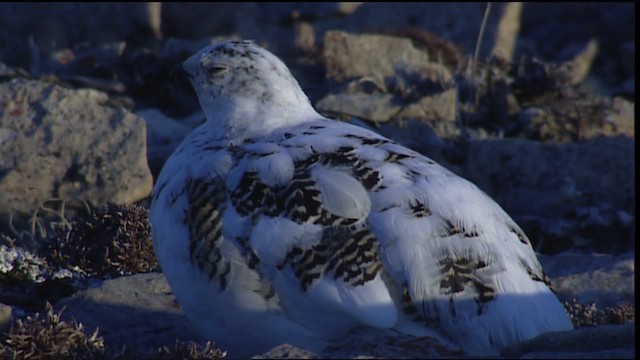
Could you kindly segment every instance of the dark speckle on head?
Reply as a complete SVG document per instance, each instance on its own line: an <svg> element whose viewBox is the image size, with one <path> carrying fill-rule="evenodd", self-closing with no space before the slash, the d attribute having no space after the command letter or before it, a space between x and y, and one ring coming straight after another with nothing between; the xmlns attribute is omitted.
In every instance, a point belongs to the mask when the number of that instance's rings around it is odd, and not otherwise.
<svg viewBox="0 0 640 360"><path fill-rule="evenodd" d="M230 41L221 44L208 46L185 61L183 67L190 77L208 121L220 129L219 133L225 137L240 137L262 135L271 130L286 125L291 125L321 117L313 108L308 99L287 67L277 56L250 41Z"/></svg>

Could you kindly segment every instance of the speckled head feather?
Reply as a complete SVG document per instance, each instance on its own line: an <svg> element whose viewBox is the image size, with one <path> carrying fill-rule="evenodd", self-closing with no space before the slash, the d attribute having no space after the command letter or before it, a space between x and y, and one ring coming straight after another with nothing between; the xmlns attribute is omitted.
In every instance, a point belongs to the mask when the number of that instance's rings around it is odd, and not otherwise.
<svg viewBox="0 0 640 360"><path fill-rule="evenodd" d="M314 120L320 117L312 107L307 97L285 64L277 57L268 51L250 41L231 41L216 45L207 46L184 62L183 67L189 76L208 121L222 138L241 139L257 135L262 135L280 127L294 125L305 121ZM267 120L259 122L252 121L257 116Z"/></svg>

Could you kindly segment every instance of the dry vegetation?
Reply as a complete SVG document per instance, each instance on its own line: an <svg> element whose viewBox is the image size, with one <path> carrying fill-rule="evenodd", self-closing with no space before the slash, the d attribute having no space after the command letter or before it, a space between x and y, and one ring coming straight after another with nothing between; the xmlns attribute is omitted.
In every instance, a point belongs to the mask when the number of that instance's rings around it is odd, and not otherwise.
<svg viewBox="0 0 640 360"><path fill-rule="evenodd" d="M147 209L136 205L118 205L108 204L96 209L92 209L87 216L75 216L70 222L70 229L55 232L45 249L49 263L56 266L71 268L78 267L90 276L95 276L101 278L107 278L130 274L154 271L159 269L152 244Z"/></svg>
<svg viewBox="0 0 640 360"><path fill-rule="evenodd" d="M565 309L569 315L573 323L576 328L587 326L594 326L608 324L622 324L628 322L635 322L635 308L633 305L626 303L621 304L611 308L598 309L596 303L586 304L582 304L573 299L573 301L564 303Z"/></svg>
<svg viewBox="0 0 640 360"><path fill-rule="evenodd" d="M47 304L45 312L36 314L22 319L17 319L10 329L0 335L0 359L31 359L35 360L56 359L106 359L104 342L102 337L98 336L97 328L92 334L87 334L82 324L74 322L70 323L61 320L61 312L56 314L50 304Z"/></svg>
<svg viewBox="0 0 640 360"><path fill-rule="evenodd" d="M79 279L69 278L62 279L50 277L56 268L70 270L74 277L106 279L125 275L159 270L152 244L147 209L138 205L118 205L108 204L99 208L77 207L73 210L43 206L28 219L26 229L14 231L14 237L3 234L2 241L6 250L14 249L18 255L11 255L14 259L0 275L0 302L28 310L31 314L21 317L15 317L11 326L0 333L0 359L100 359L121 360L133 358L146 358L162 360L175 359L221 359L227 355L209 343L203 345L178 341L171 347L159 348L155 354L136 354L124 349L109 348L97 329L89 334L80 322L61 320L62 311L56 312L48 301L54 301L61 297L70 295L81 286ZM35 255L25 249L19 245L31 248ZM43 245L32 246L39 242Z"/></svg>
<svg viewBox="0 0 640 360"><path fill-rule="evenodd" d="M192 342L186 343L177 341L173 348L164 347L157 350L157 354L145 355L132 353L123 349L110 349L105 346L104 340L99 334L98 329L90 333L86 332L82 324L74 321L70 322L61 320L62 311L56 313L51 305L47 304L45 311L22 319L17 319L10 329L0 334L0 359L18 359L41 360L67 359L100 360L121 360L144 357L154 360L185 359L186 360L221 359L227 356L224 352L216 348L209 342L202 346Z"/></svg>

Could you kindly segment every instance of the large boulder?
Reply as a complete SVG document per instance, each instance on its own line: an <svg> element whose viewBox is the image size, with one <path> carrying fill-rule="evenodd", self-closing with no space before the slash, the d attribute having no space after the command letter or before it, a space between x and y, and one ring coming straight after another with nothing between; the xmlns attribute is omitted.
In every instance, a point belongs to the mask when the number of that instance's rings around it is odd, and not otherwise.
<svg viewBox="0 0 640 360"><path fill-rule="evenodd" d="M10 82L0 84L0 117L1 131L0 154L0 218L5 218L17 212L31 213L45 201L54 198L83 200L93 204L114 203L132 203L148 196L152 188L152 177L147 163L145 121L122 108L107 106L108 98L106 94L90 89L72 90L48 83L15 78Z"/></svg>

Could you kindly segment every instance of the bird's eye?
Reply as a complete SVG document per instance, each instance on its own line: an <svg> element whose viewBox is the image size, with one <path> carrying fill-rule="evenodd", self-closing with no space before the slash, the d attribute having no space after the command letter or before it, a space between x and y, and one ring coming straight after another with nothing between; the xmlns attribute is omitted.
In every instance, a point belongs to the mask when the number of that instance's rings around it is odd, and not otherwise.
<svg viewBox="0 0 640 360"><path fill-rule="evenodd" d="M229 68L225 65L216 64L209 67L207 70L209 76L221 76L221 75L225 74L228 69Z"/></svg>

